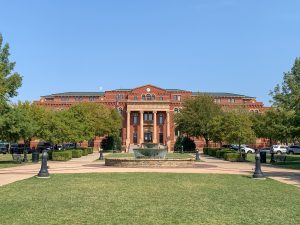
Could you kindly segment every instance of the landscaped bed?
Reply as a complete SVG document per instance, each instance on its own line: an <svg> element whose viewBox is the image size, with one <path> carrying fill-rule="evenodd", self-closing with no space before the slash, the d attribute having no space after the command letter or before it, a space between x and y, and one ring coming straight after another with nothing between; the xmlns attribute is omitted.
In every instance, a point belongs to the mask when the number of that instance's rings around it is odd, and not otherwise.
<svg viewBox="0 0 300 225"><path fill-rule="evenodd" d="M24 164L26 163L20 163L16 161L14 161L12 155L10 154L0 154L0 169L3 168L13 167L22 165L26 165L28 163ZM27 154L27 157L30 164L32 158L32 154ZM22 155L21 154L22 158L24 157L23 153Z"/></svg>
<svg viewBox="0 0 300 225"><path fill-rule="evenodd" d="M50 179L42 179L32 178L1 187L0 191L1 225L12 224L45 224L49 225L54 224L142 224L198 224L221 225L245 224L249 225L264 224L292 224L300 224L299 213L300 209L299 188L269 179L263 181L255 180L245 176L232 175L182 174L152 173L107 173L103 174L53 174Z"/></svg>

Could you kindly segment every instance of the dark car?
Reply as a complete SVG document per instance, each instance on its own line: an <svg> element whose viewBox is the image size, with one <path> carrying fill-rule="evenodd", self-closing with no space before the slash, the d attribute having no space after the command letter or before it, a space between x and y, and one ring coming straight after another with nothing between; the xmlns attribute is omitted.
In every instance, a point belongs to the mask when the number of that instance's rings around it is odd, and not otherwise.
<svg viewBox="0 0 300 225"><path fill-rule="evenodd" d="M45 142L41 142L39 143L38 144L36 150L41 153L41 152L45 150L49 151L47 150L51 150L53 149L53 145L51 143Z"/></svg>
<svg viewBox="0 0 300 225"><path fill-rule="evenodd" d="M5 143L0 143L0 153L4 154L8 153L9 144Z"/></svg>
<svg viewBox="0 0 300 225"><path fill-rule="evenodd" d="M289 146L287 150L287 154L292 154L290 155L295 154L300 154L300 145L292 145L294 146Z"/></svg>
<svg viewBox="0 0 300 225"><path fill-rule="evenodd" d="M11 148L10 149L11 153L19 154L23 154L26 149L27 153L32 153L32 151L29 146L27 146L24 144L11 144Z"/></svg>
<svg viewBox="0 0 300 225"><path fill-rule="evenodd" d="M259 149L261 153L262 152L266 152L268 155L270 153L271 149L270 147L267 147Z"/></svg>
<svg viewBox="0 0 300 225"><path fill-rule="evenodd" d="M62 149L75 149L76 148L76 144L72 143L65 143L62 145Z"/></svg>
<svg viewBox="0 0 300 225"><path fill-rule="evenodd" d="M236 145L231 144L227 145L222 145L222 148L225 148L234 150L238 150L240 148Z"/></svg>

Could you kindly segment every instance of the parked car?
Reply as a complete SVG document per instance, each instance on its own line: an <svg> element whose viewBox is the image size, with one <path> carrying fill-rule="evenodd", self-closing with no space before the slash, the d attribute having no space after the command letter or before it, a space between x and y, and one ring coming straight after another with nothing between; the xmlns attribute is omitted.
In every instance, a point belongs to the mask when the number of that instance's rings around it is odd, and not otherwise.
<svg viewBox="0 0 300 225"><path fill-rule="evenodd" d="M234 150L238 150L239 146L238 145L230 144L228 145L222 145L222 148L233 149Z"/></svg>
<svg viewBox="0 0 300 225"><path fill-rule="evenodd" d="M4 154L8 153L9 144L7 143L0 143L0 153Z"/></svg>
<svg viewBox="0 0 300 225"><path fill-rule="evenodd" d="M247 153L251 153L249 154L255 153L255 150L254 149L249 147L250 146L245 145L241 145L241 151Z"/></svg>
<svg viewBox="0 0 300 225"><path fill-rule="evenodd" d="M54 149L53 148L52 144L47 142L40 142L39 144L38 142L37 149L38 152L42 152L44 150L48 150L46 151L50 150Z"/></svg>
<svg viewBox="0 0 300 225"><path fill-rule="evenodd" d="M11 148L10 149L11 153L22 154L23 154L26 149L27 151L27 153L32 153L32 151L29 146L24 145L26 144L21 144L13 143L15 144L11 144Z"/></svg>
<svg viewBox="0 0 300 225"><path fill-rule="evenodd" d="M275 154L280 154L288 152L287 151L287 146L281 145L273 145L271 149Z"/></svg>
<svg viewBox="0 0 300 225"><path fill-rule="evenodd" d="M76 144L74 143L65 143L62 145L62 149L75 149L76 148Z"/></svg>
<svg viewBox="0 0 300 225"><path fill-rule="evenodd" d="M300 154L300 145L292 145L294 146L289 146L287 150L287 154L292 154L290 155L295 154Z"/></svg>
<svg viewBox="0 0 300 225"><path fill-rule="evenodd" d="M260 152L266 152L268 155L270 153L271 149L270 147L264 147L266 148L262 148L261 147Z"/></svg>

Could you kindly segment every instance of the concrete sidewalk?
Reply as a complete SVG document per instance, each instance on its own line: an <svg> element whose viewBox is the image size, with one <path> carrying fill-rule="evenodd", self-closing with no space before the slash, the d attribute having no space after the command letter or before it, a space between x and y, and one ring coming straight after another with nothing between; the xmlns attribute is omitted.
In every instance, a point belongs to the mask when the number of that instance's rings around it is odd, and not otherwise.
<svg viewBox="0 0 300 225"><path fill-rule="evenodd" d="M50 174L73 173L95 173L118 172L153 172L176 173L200 173L223 174L229 174L252 175L254 170L254 164L250 163L230 162L215 158L201 155L202 162L197 163L196 168L128 168L106 167L103 161L95 161L99 158L99 153L93 153L93 154L65 162L59 162L49 161L49 172ZM10 168L0 169L0 186L35 176L39 172L40 164L33 165L27 165ZM291 184L300 187L300 170L287 169L269 166L262 166L262 170L266 176L284 183Z"/></svg>

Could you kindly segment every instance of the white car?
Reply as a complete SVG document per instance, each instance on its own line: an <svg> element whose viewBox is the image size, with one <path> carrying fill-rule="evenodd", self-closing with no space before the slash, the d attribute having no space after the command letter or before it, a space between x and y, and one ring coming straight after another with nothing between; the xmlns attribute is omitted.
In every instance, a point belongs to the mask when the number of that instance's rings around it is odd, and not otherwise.
<svg viewBox="0 0 300 225"><path fill-rule="evenodd" d="M241 151L247 153L252 153L250 154L255 153L255 150L254 149L249 147L245 145L241 145Z"/></svg>
<svg viewBox="0 0 300 225"><path fill-rule="evenodd" d="M272 152L272 149L275 154L280 154L288 152L287 151L287 146L281 145L273 145L271 149Z"/></svg>

